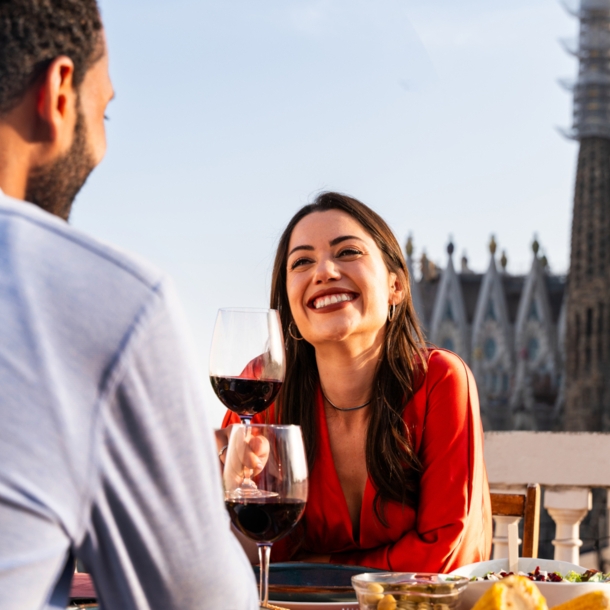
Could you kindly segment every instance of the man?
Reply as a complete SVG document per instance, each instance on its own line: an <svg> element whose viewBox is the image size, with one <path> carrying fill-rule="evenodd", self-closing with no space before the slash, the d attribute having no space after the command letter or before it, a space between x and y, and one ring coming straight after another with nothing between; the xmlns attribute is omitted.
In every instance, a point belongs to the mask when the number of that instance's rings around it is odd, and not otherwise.
<svg viewBox="0 0 610 610"><path fill-rule="evenodd" d="M252 609L258 607L252 569L230 530L222 501L218 459L173 290L165 277L153 268L97 242L66 225L73 198L105 153L104 112L113 95L103 29L95 0L0 0L0 610L64 608L75 556L92 572L102 606L114 610L147 609Z"/></svg>

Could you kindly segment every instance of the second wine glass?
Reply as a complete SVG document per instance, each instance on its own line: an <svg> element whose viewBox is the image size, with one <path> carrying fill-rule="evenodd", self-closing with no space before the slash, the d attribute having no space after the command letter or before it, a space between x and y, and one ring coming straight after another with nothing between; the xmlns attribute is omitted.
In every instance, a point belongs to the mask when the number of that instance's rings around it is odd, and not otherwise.
<svg viewBox="0 0 610 610"><path fill-rule="evenodd" d="M215 325L210 356L210 379L215 392L226 407L240 416L243 423L249 423L253 416L270 406L281 387L285 373L285 353L283 336L279 312L271 309L224 308L219 310Z"/></svg>
<svg viewBox="0 0 610 610"><path fill-rule="evenodd" d="M308 476L307 459L300 426L260 425L233 425L226 456L223 474L226 506L233 524L241 533L258 544L260 564L260 606L268 606L268 581L270 552L272 544L290 532L302 517L306 506L308 487ZM262 493L244 497L241 486L242 471L252 468L254 480Z"/></svg>

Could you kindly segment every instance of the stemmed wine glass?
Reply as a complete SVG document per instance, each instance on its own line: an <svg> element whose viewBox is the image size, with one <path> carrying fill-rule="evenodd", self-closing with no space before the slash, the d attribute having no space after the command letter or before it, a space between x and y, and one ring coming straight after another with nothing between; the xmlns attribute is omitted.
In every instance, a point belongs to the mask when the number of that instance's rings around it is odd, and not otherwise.
<svg viewBox="0 0 610 610"><path fill-rule="evenodd" d="M233 427L229 441L223 473L223 481L225 492L225 502L233 525L246 536L257 543L260 563L260 606L266 606L268 602L268 581L270 552L272 544L292 530L304 513L307 498L308 478L307 460L300 426L291 425L285 426L257 424L240 424ZM264 496L244 496L241 491L241 479L244 468L252 468L252 477L259 490L266 492Z"/></svg>
<svg viewBox="0 0 610 610"><path fill-rule="evenodd" d="M268 408L281 388L285 373L285 353L283 336L279 312L271 309L225 308L219 310L214 330L210 358L210 380L217 395L226 407L239 415L243 424L249 424L253 416ZM243 495L263 497L267 492L258 490L250 478L250 469L244 468L239 491Z"/></svg>
<svg viewBox="0 0 610 610"><path fill-rule="evenodd" d="M225 308L219 310L215 325L210 356L210 380L218 397L226 407L240 416L242 423L249 423L253 416L270 406L281 387L285 373L285 349L279 311L268 309Z"/></svg>

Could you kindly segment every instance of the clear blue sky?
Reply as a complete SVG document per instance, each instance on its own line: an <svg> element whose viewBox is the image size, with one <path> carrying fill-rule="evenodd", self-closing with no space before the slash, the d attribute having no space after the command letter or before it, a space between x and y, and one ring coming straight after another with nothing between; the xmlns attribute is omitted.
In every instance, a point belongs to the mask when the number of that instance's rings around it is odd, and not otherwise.
<svg viewBox="0 0 610 610"><path fill-rule="evenodd" d="M201 361L202 376L207 376L207 353L218 306L265 306L276 240L292 214L321 190L340 190L363 200L387 219L402 242L412 232L418 257L424 248L430 258L444 266L447 238L452 234L458 258L466 249L472 268L482 271L488 265L488 235L495 234L500 250L507 249L510 273L525 273L531 264L531 237L536 232L554 271L564 272L568 267L572 195L577 146L558 135L556 126L570 126L571 98L557 84L557 78L576 76L577 63L560 48L558 38L576 38L577 22L554 0L249 0L100 0L109 43L112 75L117 95L109 110L109 152L78 197L72 219L75 226L153 261L174 277L185 306ZM210 388L208 397L218 421L222 411Z"/></svg>

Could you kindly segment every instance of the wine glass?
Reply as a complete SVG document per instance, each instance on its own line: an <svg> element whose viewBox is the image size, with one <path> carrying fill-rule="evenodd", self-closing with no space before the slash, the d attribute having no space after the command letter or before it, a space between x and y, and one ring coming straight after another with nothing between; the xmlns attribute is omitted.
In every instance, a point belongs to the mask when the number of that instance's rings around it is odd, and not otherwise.
<svg viewBox="0 0 610 610"><path fill-rule="evenodd" d="M225 308L219 310L215 325L210 356L210 379L216 395L226 407L240 416L242 423L249 423L254 415L263 411L271 404L281 387L285 373L285 353L283 336L279 312L271 309Z"/></svg>
<svg viewBox="0 0 610 610"><path fill-rule="evenodd" d="M290 425L238 424L233 427L229 441L223 473L226 506L233 524L243 534L257 543L260 563L260 602L263 607L268 604L268 581L270 552L272 544L292 530L303 514L307 500L308 478L307 460L300 426ZM241 491L241 480L243 469L251 469L253 479L259 490L266 492L264 496L244 496Z"/></svg>

